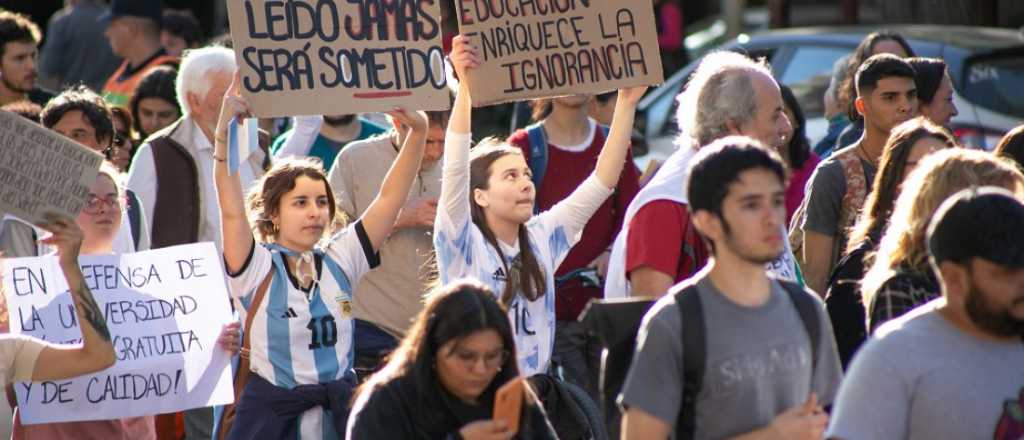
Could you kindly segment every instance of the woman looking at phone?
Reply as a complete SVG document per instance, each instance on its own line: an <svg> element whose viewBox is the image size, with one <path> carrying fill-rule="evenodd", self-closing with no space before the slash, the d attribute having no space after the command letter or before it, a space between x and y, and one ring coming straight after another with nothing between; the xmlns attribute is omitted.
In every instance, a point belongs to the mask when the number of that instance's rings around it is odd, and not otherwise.
<svg viewBox="0 0 1024 440"><path fill-rule="evenodd" d="M348 438L459 439L557 439L533 391L526 385L518 429L493 419L495 396L500 387L518 376L514 338L505 312L490 289L476 282L456 281L430 295L424 308L417 317L409 332L384 368L369 379L357 392L348 427Z"/></svg>

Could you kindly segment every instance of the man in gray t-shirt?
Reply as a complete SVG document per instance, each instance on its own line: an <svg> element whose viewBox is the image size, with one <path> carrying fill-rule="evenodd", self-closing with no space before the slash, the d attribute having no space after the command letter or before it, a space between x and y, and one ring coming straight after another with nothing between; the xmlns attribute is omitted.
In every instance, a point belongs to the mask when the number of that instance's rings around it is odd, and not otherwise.
<svg viewBox="0 0 1024 440"><path fill-rule="evenodd" d="M812 372L810 340L792 301L776 280L771 282L771 293L766 303L756 307L746 307L735 303L720 292L706 274L701 274L697 286L703 308L706 328L706 367L703 386L696 405L696 438L722 438L746 433L769 424L775 416L806 401L811 392L817 393L819 405L828 405L833 401L841 378L841 370L835 350L828 319L822 308L819 318L822 337L819 342L817 368ZM670 293L656 303L645 319L633 365L625 382L621 402L624 406L637 407L665 421L675 422L681 408L682 372L686 357L682 350L682 319L674 295Z"/></svg>
<svg viewBox="0 0 1024 440"><path fill-rule="evenodd" d="M763 266L782 252L784 168L777 155L749 138L727 137L701 149L693 159L688 189L690 214L698 231L712 243L713 257L701 273L677 286L657 302L644 318L638 338L637 350L619 400L624 409L623 439L664 439L674 430L681 413L684 365L687 360L682 341L683 323L675 292L694 283L697 290L682 295L698 294L705 328L704 373L694 410L694 438L721 438L755 432L780 438L820 438L828 419L821 407L833 402L842 374L829 321L820 300L809 291L798 292L812 302L820 336L817 349L812 349L810 336L790 295L778 281L767 276Z"/></svg>
<svg viewBox="0 0 1024 440"><path fill-rule="evenodd" d="M1024 291L1021 287L1024 276L1024 205L1006 190L968 189L945 201L930 224L928 241L933 267L941 280L943 296L879 328L859 351L837 396L828 438L847 440L892 438L897 439L1018 440L1024 437Z"/></svg>
<svg viewBox="0 0 1024 440"><path fill-rule="evenodd" d="M855 108L864 117L864 134L856 143L835 153L816 168L805 188L804 213L802 218L794 220L794 225L800 229L802 238L798 256L808 287L824 297L828 279L835 265L847 249L847 230L853 226L870 191L877 166L893 128L917 115L918 107L915 73L912 67L902 59L888 54L878 54L867 59L858 69L855 75L856 92Z"/></svg>

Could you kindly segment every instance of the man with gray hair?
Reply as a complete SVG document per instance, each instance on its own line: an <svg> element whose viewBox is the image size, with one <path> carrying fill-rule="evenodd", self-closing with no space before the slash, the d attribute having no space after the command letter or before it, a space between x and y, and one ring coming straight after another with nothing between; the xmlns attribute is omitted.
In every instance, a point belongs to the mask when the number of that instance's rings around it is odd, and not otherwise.
<svg viewBox="0 0 1024 440"><path fill-rule="evenodd" d="M154 249L176 245L210 241L220 249L222 245L219 207L213 180L214 156L214 134L224 95L231 83L236 66L234 53L225 47L206 47L186 52L182 61L176 83L177 98L184 114L177 122L155 133L138 150L129 171L127 186L141 199L146 218L151 219L151 242ZM186 411L185 421L187 438L211 438L213 423L212 408ZM253 153L240 167L239 172L243 186L247 188L263 174L267 140L261 135L260 142L261 150Z"/></svg>
<svg viewBox="0 0 1024 440"><path fill-rule="evenodd" d="M184 115L176 122L164 129L153 134L138 150L129 171L128 188L135 192L142 201L147 218L151 219L153 248L206 241L211 241L221 246L219 210L213 184L214 157L213 152L214 133L224 93L230 85L236 66L234 53L225 47L207 47L187 52L181 64L176 83L177 98ZM247 187L261 176L266 155L265 150L255 152L240 167L239 171L243 185Z"/></svg>
<svg viewBox="0 0 1024 440"><path fill-rule="evenodd" d="M759 141L767 147L780 151L793 130L785 114L779 87L766 64L733 52L715 52L705 56L678 99L679 149L672 155L647 185L640 191L627 210L622 229L614 245L605 286L605 297L636 296L661 297L673 285L688 278L702 268L708 257L708 250L692 225L687 209L686 180L689 160L698 148L728 135L744 135ZM769 263L769 270L784 277L798 279L790 252L784 252L782 259Z"/></svg>

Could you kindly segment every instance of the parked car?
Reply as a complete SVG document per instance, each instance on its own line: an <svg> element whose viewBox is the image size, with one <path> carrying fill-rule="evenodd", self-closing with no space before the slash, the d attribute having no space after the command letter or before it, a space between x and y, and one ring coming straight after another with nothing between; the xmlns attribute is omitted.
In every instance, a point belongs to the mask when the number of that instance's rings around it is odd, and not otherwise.
<svg viewBox="0 0 1024 440"><path fill-rule="evenodd" d="M1024 38L1020 32L1013 30L962 26L897 25L888 27L904 35L918 56L942 58L947 63L955 89L954 100L960 112L950 123L955 136L966 146L991 150L1006 131L1024 122ZM825 135L828 123L823 116L823 96L830 79L832 67L837 59L852 52L865 36L878 28L874 27L814 27L787 29L739 37L717 48L740 52L755 58L767 58L778 81L789 86L797 97L807 118L807 134L813 145ZM665 83L651 90L638 105L638 129L644 134L649 152L637 161L642 170L652 160L663 160L675 149L677 96L701 59L697 59L666 79Z"/></svg>

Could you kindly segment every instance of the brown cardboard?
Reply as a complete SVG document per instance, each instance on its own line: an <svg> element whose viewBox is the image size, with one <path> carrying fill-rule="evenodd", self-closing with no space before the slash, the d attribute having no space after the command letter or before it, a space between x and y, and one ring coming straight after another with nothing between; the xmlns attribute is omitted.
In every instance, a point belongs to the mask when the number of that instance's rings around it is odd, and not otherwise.
<svg viewBox="0 0 1024 440"><path fill-rule="evenodd" d="M469 36L481 52L482 66L469 72L469 84L475 107L510 101L588 93L599 93L630 86L658 84L664 82L651 0L453 0L461 34Z"/></svg>
<svg viewBox="0 0 1024 440"><path fill-rule="evenodd" d="M412 110L443 110L449 108L441 35L439 0L228 0L228 8L233 44L242 78L242 91L257 117L276 117L309 114L326 114L331 115L390 110L397 106Z"/></svg>
<svg viewBox="0 0 1024 440"><path fill-rule="evenodd" d="M89 189L94 184L98 170L103 159L101 155L63 136L10 112L0 111L0 213L9 214L31 223L41 223L45 213L55 212L75 219L89 200Z"/></svg>

